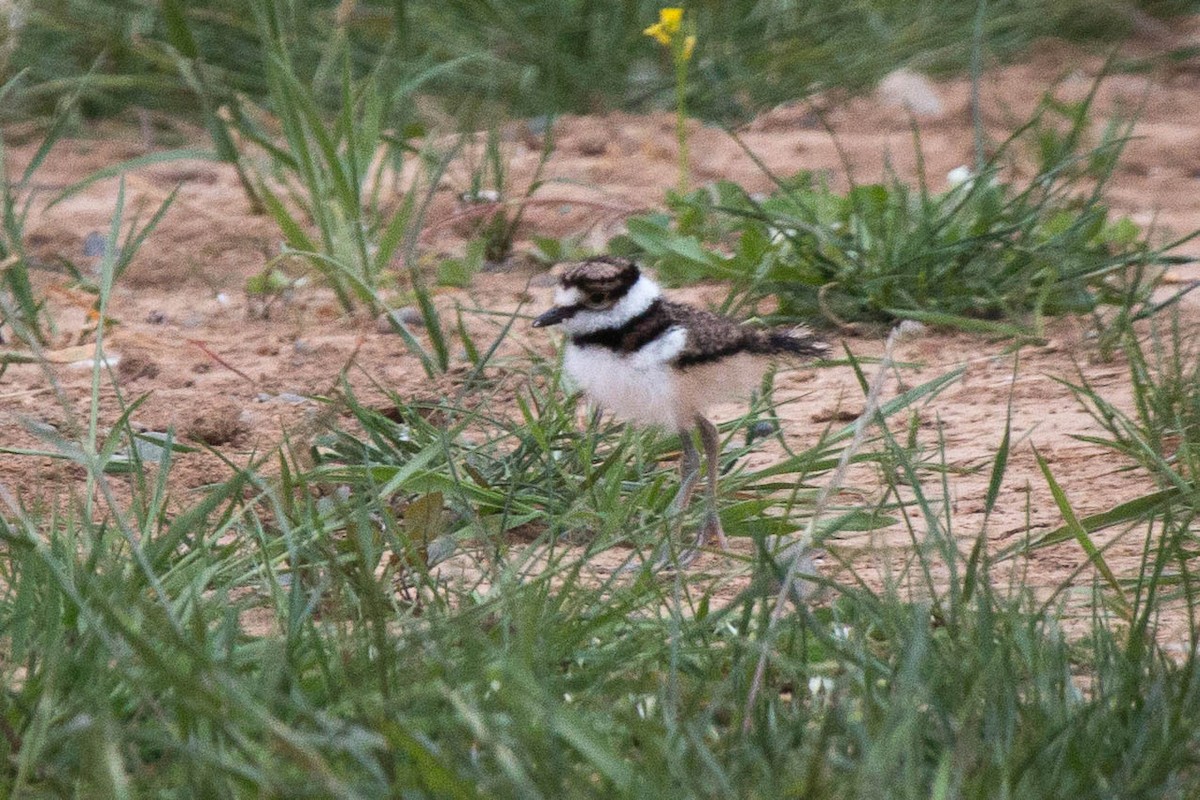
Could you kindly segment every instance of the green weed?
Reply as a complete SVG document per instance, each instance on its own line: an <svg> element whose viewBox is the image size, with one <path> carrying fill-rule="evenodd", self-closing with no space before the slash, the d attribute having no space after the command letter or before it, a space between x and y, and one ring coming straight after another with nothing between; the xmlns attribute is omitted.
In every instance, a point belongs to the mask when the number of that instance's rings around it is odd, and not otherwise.
<svg viewBox="0 0 1200 800"><path fill-rule="evenodd" d="M525 187L518 192L511 179L505 150L499 129L493 125L487 131L482 160L478 165L472 165L469 188L460 196L465 204L479 206L481 214L465 258L444 260L438 272L447 279L439 281L447 285L466 286L473 274L487 264L503 264L512 256L516 236L530 202L544 184L544 171L554 151L553 120L548 120L542 142L540 157Z"/></svg>
<svg viewBox="0 0 1200 800"><path fill-rule="evenodd" d="M279 226L290 249L307 260L328 280L346 311L361 303L376 311L382 309L377 293L390 274L393 259L420 225L419 186L415 182L395 209L387 210L380 196L389 171L400 171L405 143L394 138L389 125L411 101L411 93L422 79L398 87L386 61L380 61L363 79L355 79L345 43L329 53L332 86L301 81L293 64L292 42L294 33L286 24L285 8L272 2L254 4L259 33L266 46L266 77L273 110L282 127L286 147L281 147L243 116L237 129L268 153L274 170L271 176L283 183L285 197L265 179L257 180L256 192ZM340 100L340 112L332 120L326 117L320 95L331 88ZM430 181L435 185L444 161ZM308 235L308 222L318 235Z"/></svg>
<svg viewBox="0 0 1200 800"><path fill-rule="evenodd" d="M47 341L46 322L42 317L43 301L30 279L30 259L25 250L25 226L35 198L31 180L62 134L70 107L64 105L23 174L15 180L11 175L4 146L0 139L0 201L3 205L0 233L0 342L4 342L3 329L6 325L11 329L20 328L22 333L43 346ZM0 87L0 104L12 96L24 76L18 75Z"/></svg>
<svg viewBox="0 0 1200 800"><path fill-rule="evenodd" d="M734 285L729 305L754 307L766 296L778 298L777 318L822 319L836 327L908 319L1005 336L1038 335L1044 315L1087 314L1109 303L1128 316L1143 315L1163 267L1179 260L1167 254L1178 242L1157 246L1129 218L1112 219L1103 197L1125 139L1125 131L1110 127L1099 144L1089 149L1084 144L1091 99L1066 110L1049 101L999 149L978 176L969 175L945 192L930 192L923 177L915 188L894 176L886 183L855 186L842 196L809 173L775 181L779 189L766 198L751 197L741 187L727 182L670 200L669 211L630 219L627 232L612 244L618 250L645 254L669 282L719 278ZM1039 143L1040 163L1035 175L1017 185L1001 180L1002 164L1028 135ZM1051 133L1057 121L1046 117L1065 115L1068 131Z"/></svg>
<svg viewBox="0 0 1200 800"><path fill-rule="evenodd" d="M1079 384L1068 384L1104 433L1077 437L1115 452L1126 462L1119 469L1141 468L1149 477L1147 491L1140 496L1047 533L1027 546L1046 546L1083 533L1089 536L1107 530L1128 530L1149 526L1165 544L1151 548L1161 560L1156 563L1160 581L1168 581L1190 595L1195 592L1184 564L1195 552L1194 522L1200 510L1196 492L1200 450L1200 357L1176 314L1165 320L1153 320L1148 334L1138 334L1131 325L1125 325L1121 348L1129 364L1134 411L1128 412L1106 398L1081 375Z"/></svg>

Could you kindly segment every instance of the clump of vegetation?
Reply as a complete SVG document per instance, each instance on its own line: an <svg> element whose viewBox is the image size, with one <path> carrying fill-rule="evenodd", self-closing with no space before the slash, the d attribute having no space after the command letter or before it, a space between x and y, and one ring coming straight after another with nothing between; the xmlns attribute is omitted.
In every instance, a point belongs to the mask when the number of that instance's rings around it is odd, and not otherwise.
<svg viewBox="0 0 1200 800"><path fill-rule="evenodd" d="M729 182L672 199L669 210L629 220L628 233L614 241L615 248L645 254L669 282L715 279L731 282L738 303L752 306L767 295L778 299L778 318L821 319L836 326L909 319L1007 335L1037 333L1043 316L1091 313L1104 304L1144 310L1164 267L1180 260L1168 253L1178 242L1157 245L1128 217L1113 217L1104 198L1128 132L1112 125L1092 149L1085 146L1092 98L1068 107L1050 100L975 174L964 168L947 191L932 192L923 180L916 188L895 177L886 183L859 185L840 195L811 173L776 180L776 192L756 198ZM1018 169L1005 163L1030 139L1038 166L1027 179L1004 178ZM1066 132L1055 129L1064 120Z"/></svg>
<svg viewBox="0 0 1200 800"><path fill-rule="evenodd" d="M1133 412L1125 411L1080 375L1077 383L1067 383L1104 435L1081 434L1077 438L1114 451L1128 467L1139 466L1148 476L1149 491L1108 509L1047 532L1027 545L1010 548L1010 554L1115 529L1128 532L1147 528L1147 538L1155 531L1170 547L1155 542L1150 548L1156 561L1152 565L1164 587L1169 586L1190 596L1190 569L1186 564L1196 546L1195 520L1200 509L1194 489L1200 470L1200 357L1192 335L1176 312L1167 319L1153 318L1148 332L1137 330L1127 323L1120 325L1119 344L1128 364L1133 403Z"/></svg>

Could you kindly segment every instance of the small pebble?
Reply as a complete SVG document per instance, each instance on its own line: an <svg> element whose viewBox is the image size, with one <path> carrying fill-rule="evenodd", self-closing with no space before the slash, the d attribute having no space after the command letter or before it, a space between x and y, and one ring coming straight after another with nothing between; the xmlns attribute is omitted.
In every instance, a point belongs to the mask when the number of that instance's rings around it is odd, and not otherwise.
<svg viewBox="0 0 1200 800"><path fill-rule="evenodd" d="M543 136L549 129L554 118L549 115L541 115L530 118L525 121L525 125L528 133L534 136Z"/></svg>
<svg viewBox="0 0 1200 800"><path fill-rule="evenodd" d="M268 403L277 401L288 404L297 405L308 402L308 398L298 394L290 392L282 392L276 395L264 392L260 392L255 396L255 401L261 403Z"/></svg>
<svg viewBox="0 0 1200 800"><path fill-rule="evenodd" d="M168 436L165 432L145 431L135 437L134 442L138 455L142 461L156 463L161 462L167 451L165 446Z"/></svg>
<svg viewBox="0 0 1200 800"><path fill-rule="evenodd" d="M419 309L414 306L405 306L398 309L394 309L383 313L377 318L376 325L377 332L384 334L395 333L393 321L408 327L424 327L424 320Z"/></svg>
<svg viewBox="0 0 1200 800"><path fill-rule="evenodd" d="M894 71L881 80L877 88L877 96L884 105L906 109L916 117L933 118L941 116L945 109L937 89L930 80L920 73L902 68Z"/></svg>
<svg viewBox="0 0 1200 800"><path fill-rule="evenodd" d="M758 420L748 426L746 436L746 443L749 444L758 439L770 436L778 430L778 426L772 420Z"/></svg>
<svg viewBox="0 0 1200 800"><path fill-rule="evenodd" d="M104 236L95 230L87 234L83 243L83 253L85 257L99 258L104 256L107 246L107 242Z"/></svg>

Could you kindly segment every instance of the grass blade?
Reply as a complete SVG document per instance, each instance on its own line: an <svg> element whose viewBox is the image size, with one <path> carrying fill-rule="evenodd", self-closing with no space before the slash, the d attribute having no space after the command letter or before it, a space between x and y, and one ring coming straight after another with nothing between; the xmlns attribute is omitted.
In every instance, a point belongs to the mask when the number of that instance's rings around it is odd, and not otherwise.
<svg viewBox="0 0 1200 800"><path fill-rule="evenodd" d="M1064 492L1053 475L1047 462L1034 448L1035 457L1056 503L1066 522L1065 527L1079 544L1088 558L1096 567L1114 592L1114 604L1119 614L1128 621L1132 621L1132 610L1126 597L1123 588L1100 551L1093 542L1087 529L1081 524Z"/></svg>

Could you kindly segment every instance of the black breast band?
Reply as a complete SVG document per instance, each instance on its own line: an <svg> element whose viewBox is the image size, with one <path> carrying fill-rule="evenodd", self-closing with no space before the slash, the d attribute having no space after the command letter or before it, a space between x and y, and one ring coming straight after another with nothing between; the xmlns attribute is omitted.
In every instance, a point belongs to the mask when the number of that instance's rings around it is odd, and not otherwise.
<svg viewBox="0 0 1200 800"><path fill-rule="evenodd" d="M663 307L661 299L655 299L643 312L618 327L608 328L572 337L572 341L575 345L583 347L594 346L625 354L636 352L655 339L672 326L673 322Z"/></svg>

